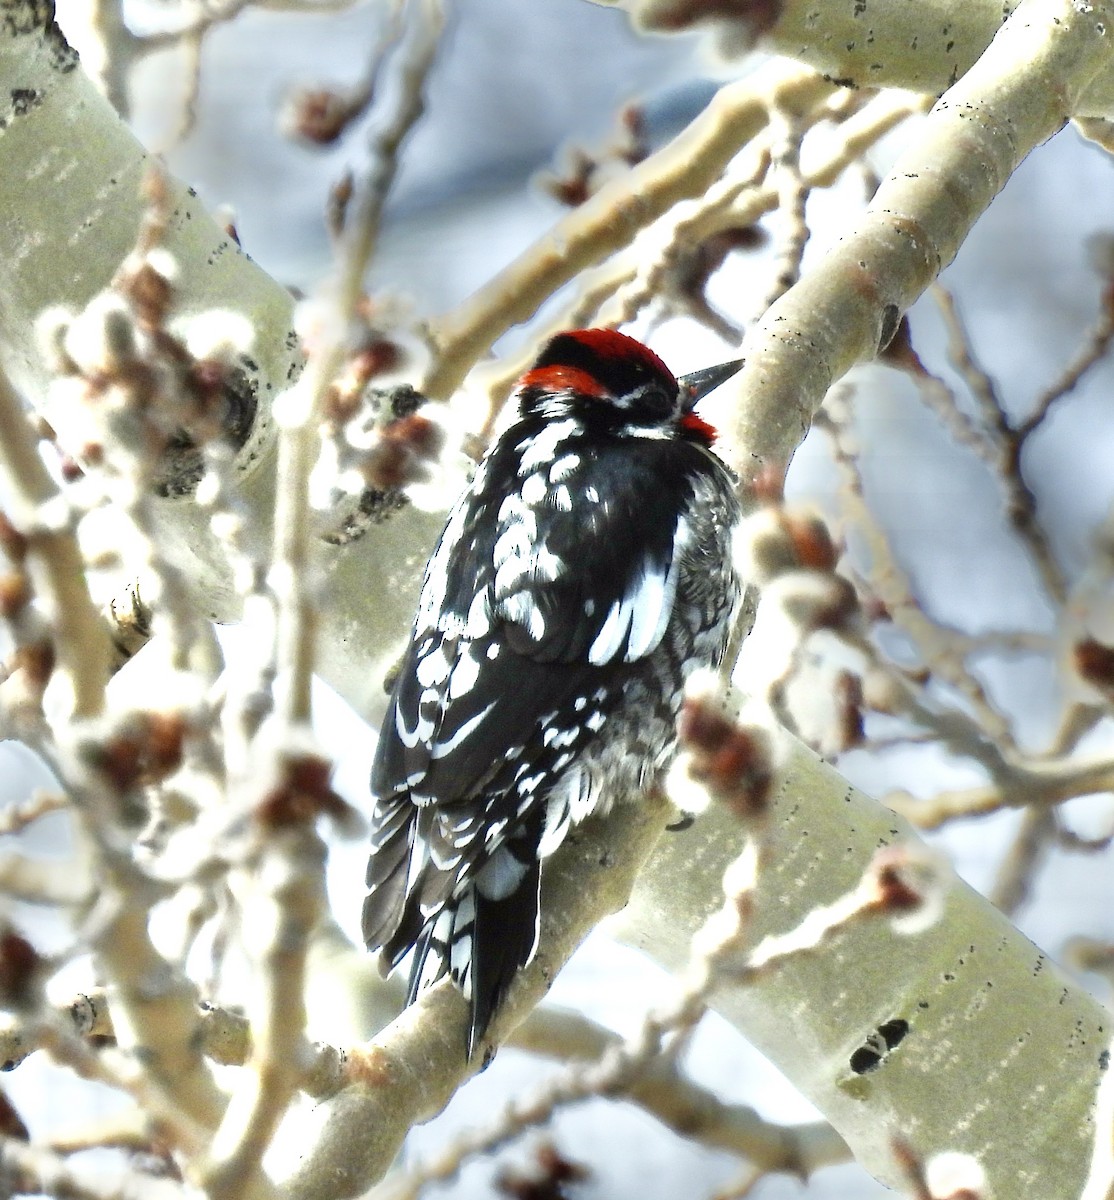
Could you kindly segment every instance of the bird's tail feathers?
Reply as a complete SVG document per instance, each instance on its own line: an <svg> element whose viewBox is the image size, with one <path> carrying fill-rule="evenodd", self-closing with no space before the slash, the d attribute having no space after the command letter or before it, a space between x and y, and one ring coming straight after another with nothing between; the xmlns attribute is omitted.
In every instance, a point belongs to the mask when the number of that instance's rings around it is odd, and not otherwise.
<svg viewBox="0 0 1114 1200"><path fill-rule="evenodd" d="M366 946L373 950L396 938L405 915L409 867L414 837L414 825L411 805L407 802L391 805L381 804L372 818L371 849L366 876L367 894L364 901L362 915L362 931Z"/></svg>
<svg viewBox="0 0 1114 1200"><path fill-rule="evenodd" d="M474 1053L516 974L530 961L537 947L540 864L529 846L510 841L501 846L475 878L447 902L416 939L406 1003L412 1003L420 992L449 973L471 1006L468 1040L468 1056ZM516 848L529 857L524 862L515 852ZM392 944L401 945L401 937L396 936Z"/></svg>

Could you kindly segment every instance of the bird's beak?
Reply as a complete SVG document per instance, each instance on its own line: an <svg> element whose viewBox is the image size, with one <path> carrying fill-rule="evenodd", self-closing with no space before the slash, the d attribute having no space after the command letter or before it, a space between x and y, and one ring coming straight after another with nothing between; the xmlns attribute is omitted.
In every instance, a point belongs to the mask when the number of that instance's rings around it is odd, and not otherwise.
<svg viewBox="0 0 1114 1200"><path fill-rule="evenodd" d="M679 378L680 394L684 410L688 413L705 396L739 371L744 362L743 358L692 372Z"/></svg>

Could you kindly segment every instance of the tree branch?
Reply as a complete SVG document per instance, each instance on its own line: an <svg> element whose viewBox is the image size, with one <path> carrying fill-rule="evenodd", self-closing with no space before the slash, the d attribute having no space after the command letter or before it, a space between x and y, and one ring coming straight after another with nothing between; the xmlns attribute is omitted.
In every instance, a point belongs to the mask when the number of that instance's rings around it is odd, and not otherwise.
<svg viewBox="0 0 1114 1200"><path fill-rule="evenodd" d="M747 365L735 384L738 398L732 434L742 453L736 464L746 478L753 478L763 463L785 466L831 385L858 362L871 359L891 338L903 313L953 259L972 226L1027 154L1063 126L1087 83L1110 63L1110 38L1103 35L1114 17L1109 3L1079 7L1066 0L1025 0L974 67L937 103L879 189L858 226L825 256L823 261L771 307L746 340Z"/></svg>
<svg viewBox="0 0 1114 1200"><path fill-rule="evenodd" d="M886 0L858 0L854 5L818 4L813 0L782 0L775 6L735 0L710 5L700 0L593 0L627 9L640 28L665 32L704 27L715 31L721 51L729 56L741 55L758 41L762 48L806 63L829 78L848 86L902 88L938 95L953 85L980 59L1005 20L1021 7L1022 0L939 0L911 5L896 5ZM1107 69L1088 81L1081 93L1077 117L1109 117L1114 109L1114 73Z"/></svg>

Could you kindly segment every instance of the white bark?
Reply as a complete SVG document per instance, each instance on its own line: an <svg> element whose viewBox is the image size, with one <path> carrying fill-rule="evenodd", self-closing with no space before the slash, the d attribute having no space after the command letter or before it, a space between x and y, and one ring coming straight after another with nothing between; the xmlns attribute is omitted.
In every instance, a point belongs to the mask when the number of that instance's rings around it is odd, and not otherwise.
<svg viewBox="0 0 1114 1200"><path fill-rule="evenodd" d="M36 407L42 409L48 373L35 345L34 322L39 313L55 304L78 310L108 284L133 242L143 213L138 189L148 162L142 148L80 68L54 25L43 26L44 5L4 0L5 23L0 30L0 94L33 96L18 115L13 110L0 130L0 210L4 215L0 269L0 362ZM241 312L257 330L250 357L259 408L254 430L237 458L240 495L261 547L268 543L274 506L275 430L269 416L271 402L299 370L301 358L292 329L292 298L241 251L185 188L177 184L168 245L179 263L175 315L183 317L213 309ZM323 615L319 671L359 710L373 717L385 704L382 679L398 654L425 561L442 519L407 506L371 528L365 536L340 548L318 542L317 550L328 580L329 602ZM199 611L219 621L235 620L239 610L222 547L209 529L206 516L187 497L162 499L165 546L191 584Z"/></svg>
<svg viewBox="0 0 1114 1200"><path fill-rule="evenodd" d="M760 47L810 65L835 82L854 87L897 87L938 95L954 85L982 55L1001 26L1019 6L1022 0L919 0L916 4L887 0L785 0L772 4L756 4L751 0L725 0L711 5L685 0L593 0L629 10L637 27L662 32L688 28L714 29L722 51L729 56L744 52L757 40ZM1110 117L1114 108L1114 72L1108 66L1082 91L1074 116ZM1114 35L1108 24L1095 32L1100 38Z"/></svg>
<svg viewBox="0 0 1114 1200"><path fill-rule="evenodd" d="M972 1153L985 1167L992 1197L1036 1196L1074 1200L1083 1190L1096 1137L1094 1109L1114 1038L1114 1017L1060 971L991 905L942 865L945 904L938 921L922 932L903 934L884 918L851 924L818 951L792 959L748 986L723 991L713 1002L833 1123L864 1167L894 1187L903 1179L892 1158L890 1138L900 1133L923 1158L950 1150ZM760 877L753 941L794 928L808 913L852 889L880 845L919 843L908 823L857 790L804 747L794 743L773 813L769 863ZM672 969L687 961L691 935L719 902L711 885L738 852L741 831L732 815L714 807L683 835L664 836L636 884L629 908L616 920L615 933ZM855 1073L850 1058L882 1024L896 1020L908 1021L910 1031L873 1072Z"/></svg>

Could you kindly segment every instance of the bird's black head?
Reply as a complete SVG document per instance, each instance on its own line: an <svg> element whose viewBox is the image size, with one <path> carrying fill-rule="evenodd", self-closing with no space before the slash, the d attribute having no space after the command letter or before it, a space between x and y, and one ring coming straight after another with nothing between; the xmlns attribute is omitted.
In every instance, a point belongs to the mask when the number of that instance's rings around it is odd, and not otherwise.
<svg viewBox="0 0 1114 1200"><path fill-rule="evenodd" d="M609 329L588 329L565 332L554 337L519 383L522 411L553 419L574 416L591 424L642 434L658 431L692 437L709 445L716 432L692 411L696 401L736 371L741 363L731 363L677 379L658 356L638 340Z"/></svg>

